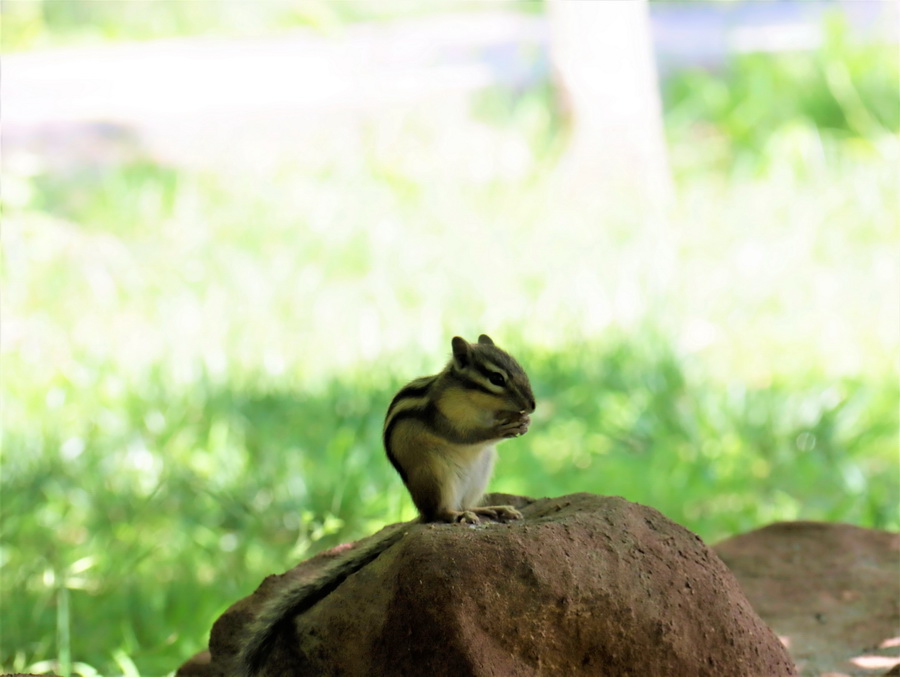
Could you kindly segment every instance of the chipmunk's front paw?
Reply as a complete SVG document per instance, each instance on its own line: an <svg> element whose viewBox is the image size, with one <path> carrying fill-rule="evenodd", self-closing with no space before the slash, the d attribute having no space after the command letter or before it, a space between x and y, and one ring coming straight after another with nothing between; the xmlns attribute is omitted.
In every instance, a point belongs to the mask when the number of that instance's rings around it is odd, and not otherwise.
<svg viewBox="0 0 900 677"><path fill-rule="evenodd" d="M507 438L517 437L526 433L530 424L530 418L528 414L517 412L512 413L506 412L502 412L498 417L497 425L495 427L498 437Z"/></svg>

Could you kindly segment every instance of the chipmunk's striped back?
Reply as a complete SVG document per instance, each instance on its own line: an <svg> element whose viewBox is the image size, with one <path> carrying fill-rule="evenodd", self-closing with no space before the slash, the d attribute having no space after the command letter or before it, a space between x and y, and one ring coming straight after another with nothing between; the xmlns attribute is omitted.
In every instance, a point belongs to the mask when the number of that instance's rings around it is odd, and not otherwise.
<svg viewBox="0 0 900 677"><path fill-rule="evenodd" d="M427 420L428 416L433 416L433 412L429 411L432 390L440 375L417 378L405 386L395 395L390 404L387 412L383 429L383 442L388 458L405 483L407 479L406 473L397 461L391 450L391 435L396 424L405 419L414 419Z"/></svg>

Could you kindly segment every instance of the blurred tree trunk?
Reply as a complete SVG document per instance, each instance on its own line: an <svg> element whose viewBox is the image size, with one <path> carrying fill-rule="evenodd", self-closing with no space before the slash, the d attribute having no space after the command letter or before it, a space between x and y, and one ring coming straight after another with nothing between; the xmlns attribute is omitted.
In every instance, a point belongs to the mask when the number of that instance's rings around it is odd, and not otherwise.
<svg viewBox="0 0 900 677"><path fill-rule="evenodd" d="M657 208L668 202L672 191L662 123L661 106L649 27L648 0L548 0L551 31L551 56L562 104L570 118L571 127L569 144L562 166L564 176L579 193L587 189L592 197L639 200L642 205Z"/></svg>

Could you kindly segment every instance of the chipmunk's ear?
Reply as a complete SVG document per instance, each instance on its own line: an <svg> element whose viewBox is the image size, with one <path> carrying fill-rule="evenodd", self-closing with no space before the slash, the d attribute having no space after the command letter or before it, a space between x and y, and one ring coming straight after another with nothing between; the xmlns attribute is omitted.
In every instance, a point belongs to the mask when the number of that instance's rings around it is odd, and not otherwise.
<svg viewBox="0 0 900 677"><path fill-rule="evenodd" d="M451 344L453 353L453 357L456 363L459 367L463 368L469 365L471 361L471 346L466 340L458 336L452 338Z"/></svg>
<svg viewBox="0 0 900 677"><path fill-rule="evenodd" d="M481 334L478 338L478 343L484 345L494 345L493 340L489 336L485 334Z"/></svg>

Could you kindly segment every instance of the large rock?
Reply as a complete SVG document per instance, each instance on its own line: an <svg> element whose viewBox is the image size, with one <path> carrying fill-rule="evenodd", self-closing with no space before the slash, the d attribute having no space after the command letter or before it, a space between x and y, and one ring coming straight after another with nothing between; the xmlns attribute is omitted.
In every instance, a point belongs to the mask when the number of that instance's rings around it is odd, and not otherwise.
<svg viewBox="0 0 900 677"><path fill-rule="evenodd" d="M900 661L900 534L861 528L849 525L812 522L791 522L774 524L727 540L715 546L715 550L737 578L754 608L785 642L802 675L810 677L882 675Z"/></svg>
<svg viewBox="0 0 900 677"><path fill-rule="evenodd" d="M752 609L730 571L699 538L652 509L617 498L578 494L556 499L532 500L503 496L523 510L524 521L471 528L459 525L414 525L400 542L344 581L333 593L298 617L288 631L278 637L264 666L264 675L445 675L450 676L509 675L762 676L795 675L792 661L777 638ZM312 577L339 552L329 551L280 576L268 578L253 595L233 605L216 623L211 635L209 655L200 654L179 669L181 677L236 674L235 656L246 639L247 628L265 599L280 594L290 581Z"/></svg>

